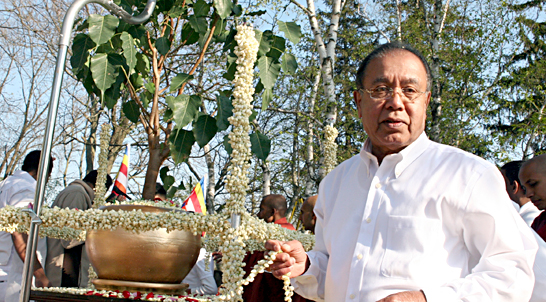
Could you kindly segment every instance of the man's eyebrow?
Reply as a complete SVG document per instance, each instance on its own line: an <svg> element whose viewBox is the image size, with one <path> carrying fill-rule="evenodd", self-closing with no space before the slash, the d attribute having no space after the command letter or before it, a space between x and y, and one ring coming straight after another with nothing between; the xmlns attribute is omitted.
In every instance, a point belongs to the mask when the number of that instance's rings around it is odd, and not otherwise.
<svg viewBox="0 0 546 302"><path fill-rule="evenodd" d="M405 79L401 81L401 84L420 84L419 78L414 77L410 77L412 78ZM381 76L381 77L376 78L372 83L372 85L374 85L380 83L390 83L390 80L386 77Z"/></svg>

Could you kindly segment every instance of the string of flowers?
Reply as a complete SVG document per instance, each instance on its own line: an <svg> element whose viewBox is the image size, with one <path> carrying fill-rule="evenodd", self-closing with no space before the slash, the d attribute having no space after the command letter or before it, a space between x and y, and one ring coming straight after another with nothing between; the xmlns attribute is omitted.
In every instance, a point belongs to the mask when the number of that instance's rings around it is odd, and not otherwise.
<svg viewBox="0 0 546 302"><path fill-rule="evenodd" d="M236 61L237 66L233 82L234 86L233 95L233 115L228 120L232 126L232 130L229 134L230 144L232 148L232 159L229 167L225 186L229 196L225 207L227 215L245 213L244 203L249 182L247 174L250 167L249 160L251 156L250 149L251 145L249 136L250 128L249 118L252 112L252 107L251 103L253 99L254 89L253 85L254 65L257 55L259 44L255 37L255 33L251 25L241 24L237 26L237 33L235 37L237 44L234 49L234 52L238 57Z"/></svg>
<svg viewBox="0 0 546 302"><path fill-rule="evenodd" d="M96 209L105 204L106 194L107 189L105 185L107 177L107 172L109 147L109 143L111 135L111 128L109 124L105 123L101 126L100 141L99 167L97 171L97 180L95 186L95 196L93 204L93 208L97 208Z"/></svg>
<svg viewBox="0 0 546 302"><path fill-rule="evenodd" d="M334 142L338 135L338 130L334 127L328 124L324 129L324 136L325 140L324 145L324 160L323 164L324 168L324 175L326 175L334 169L337 165L337 144Z"/></svg>

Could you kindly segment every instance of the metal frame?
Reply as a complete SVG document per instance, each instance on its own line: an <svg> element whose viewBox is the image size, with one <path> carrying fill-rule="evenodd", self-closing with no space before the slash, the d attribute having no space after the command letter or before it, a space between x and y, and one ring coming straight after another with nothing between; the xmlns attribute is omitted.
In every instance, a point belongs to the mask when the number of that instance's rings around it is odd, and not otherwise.
<svg viewBox="0 0 546 302"><path fill-rule="evenodd" d="M47 178L47 172L48 163L51 153L54 130L57 114L63 74L66 62L67 49L71 39L71 34L75 19L80 10L86 5L90 3L95 3L99 4L107 9L113 14L119 17L126 22L132 24L140 24L145 22L151 16L156 4L156 0L148 0L144 10L139 16L133 16L117 5L111 0L76 0L69 8L64 18L59 43L59 47L53 84L49 106L49 110L46 125L46 134L43 142L38 174L36 191L34 201L34 210L30 210L31 220L24 264L20 298L19 301L24 302L29 301L33 274L33 263L35 259L36 245L41 222L40 218Z"/></svg>

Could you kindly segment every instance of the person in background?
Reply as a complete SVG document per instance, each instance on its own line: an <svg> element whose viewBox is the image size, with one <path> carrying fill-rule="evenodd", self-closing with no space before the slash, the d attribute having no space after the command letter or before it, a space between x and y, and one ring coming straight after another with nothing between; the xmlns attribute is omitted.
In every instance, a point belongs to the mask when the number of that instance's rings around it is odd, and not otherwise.
<svg viewBox="0 0 546 302"><path fill-rule="evenodd" d="M156 201L164 201L168 198L166 198L167 193L162 184L158 182L156 182L156 189L154 199Z"/></svg>
<svg viewBox="0 0 546 302"><path fill-rule="evenodd" d="M53 287L87 287L88 281L89 259L85 250L85 242L73 240L69 241L51 238L47 238L47 248L46 273ZM98 173L96 169L89 173L81 180L76 180L68 185L64 190L59 193L52 205L52 207L66 208L82 210L87 210L91 208L95 197L95 187ZM105 185L108 189L113 182L111 177L108 174Z"/></svg>
<svg viewBox="0 0 546 302"><path fill-rule="evenodd" d="M314 233L315 226L316 220L316 216L314 213L314 209L315 205L318 195L314 195L307 198L304 202L301 207L299 219L302 223L304 229L313 233Z"/></svg>
<svg viewBox="0 0 546 302"><path fill-rule="evenodd" d="M214 264L212 260L212 256L209 256L209 268L207 269L205 265L207 254L206 250L203 248L201 248L196 264L194 266L181 283L187 283L189 286L188 291L187 289L188 294L205 295L216 295L218 291L218 287L214 278Z"/></svg>
<svg viewBox="0 0 546 302"><path fill-rule="evenodd" d="M321 181L316 206L315 247L306 254L300 242L269 240L265 245L267 250L281 251L268 269L278 278L288 273L296 292L307 298L321 301L416 302L464 301L499 302L529 301L534 283L533 265L538 245L529 228L514 210L497 167L483 159L459 149L429 140L425 133L427 108L431 98L432 78L430 69L423 55L408 44L397 41L379 46L363 60L355 77L357 90L353 93L357 109L368 138L364 143L361 152L339 165Z"/></svg>
<svg viewBox="0 0 546 302"><path fill-rule="evenodd" d="M505 180L507 193L514 202L515 209L518 210L520 215L527 224L531 226L534 220L541 212L531 201L525 194L524 189L518 178L519 171L524 162L522 161L512 161L502 166L500 170ZM546 301L546 242L535 232L533 232L539 248L536 255L533 269L535 276L535 284L531 298L528 302L541 302Z"/></svg>
<svg viewBox="0 0 546 302"><path fill-rule="evenodd" d="M24 263L28 238L27 234L15 232L11 234L4 232L0 232L0 302L14 302L19 301ZM12 206L20 208L28 208L34 202L36 185L38 174L41 151L37 150L30 152L25 158L21 170L8 177L0 183L0 209L8 206ZM51 285L45 273L42 264L47 251L45 238L38 238L37 247L33 269L33 282L36 287L47 287ZM46 183L53 169L53 159L51 156L48 165Z"/></svg>
<svg viewBox="0 0 546 302"><path fill-rule="evenodd" d="M284 302L284 296L283 281L279 280L269 273L265 272L257 275L253 282L243 287L243 300L246 302ZM286 220L287 206L287 202L284 196L280 195L272 194L263 197L260 206L260 210L257 216L261 219L268 223L273 223L290 230L295 230L294 226ZM258 261L264 259L264 252L260 251L256 251L252 253L247 253L243 261L246 265L244 268L246 278ZM297 294L292 297L292 302L307 301Z"/></svg>
<svg viewBox="0 0 546 302"><path fill-rule="evenodd" d="M501 173L504 178L506 186L506 190L512 201L517 205L516 209L517 209L520 215L530 227L534 220L541 212L531 201L529 198L525 196L525 192L523 187L519 180L518 175L520 169L524 162L522 161L512 161L507 163L500 168Z"/></svg>
<svg viewBox="0 0 546 302"><path fill-rule="evenodd" d="M539 216L535 218L531 226L542 239L546 240L546 211L544 211L546 208L546 154L535 156L535 157L525 162L521 167L519 173L519 179L525 190L526 197L528 197L537 208L543 212Z"/></svg>

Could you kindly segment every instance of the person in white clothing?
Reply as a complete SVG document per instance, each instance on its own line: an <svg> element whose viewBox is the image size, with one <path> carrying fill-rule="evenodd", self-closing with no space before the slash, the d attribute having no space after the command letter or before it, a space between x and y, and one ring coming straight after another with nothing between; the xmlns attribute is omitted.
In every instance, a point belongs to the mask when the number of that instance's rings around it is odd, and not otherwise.
<svg viewBox="0 0 546 302"><path fill-rule="evenodd" d="M529 228L512 208L511 202L505 190L502 176L494 165L478 157L458 149L430 141L424 132L427 108L431 95L431 81L430 70L423 56L406 43L394 42L380 46L364 59L355 78L358 90L354 92L354 98L368 138L359 154L341 164L326 176L321 183L314 211L317 219L315 227L316 241L313 250L306 253L298 241L285 242L270 240L266 242L266 249L280 251L269 270L278 278L290 273L295 291L306 298L317 301L406 302L410 301L429 302L475 301L488 302L529 301L534 284L533 263L538 246Z"/></svg>
<svg viewBox="0 0 546 302"><path fill-rule="evenodd" d="M537 208L531 201L531 199L525 196L524 188L519 180L518 175L520 169L524 162L525 161L511 161L502 166L500 170L504 178L507 192L511 200L519 206L517 208L520 215L530 227L534 220L542 211Z"/></svg>
<svg viewBox="0 0 546 302"><path fill-rule="evenodd" d="M206 250L202 247L196 263L194 266L182 282L189 284L188 293L192 294L203 295L216 295L218 292L218 288L214 278L214 266L211 255L209 258L209 267L207 271L205 264L205 261L207 254Z"/></svg>
<svg viewBox="0 0 546 302"><path fill-rule="evenodd" d="M27 234L24 234L16 232L12 234L4 232L0 232L0 302L15 302L19 300L22 278L22 274L26 252ZM10 206L27 208L34 201L37 175L39 162L41 153L38 149L29 153L25 158L23 163L22 170L16 172L0 183L0 208ZM44 271L42 265L46 252L46 243L45 238L39 238L33 270L34 278L34 286L45 287L51 285ZM53 159L50 158L48 173L48 179L53 167Z"/></svg>

